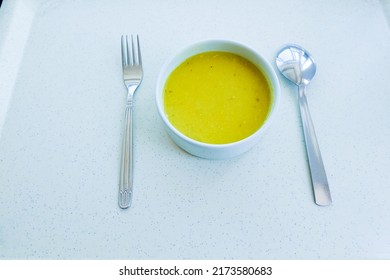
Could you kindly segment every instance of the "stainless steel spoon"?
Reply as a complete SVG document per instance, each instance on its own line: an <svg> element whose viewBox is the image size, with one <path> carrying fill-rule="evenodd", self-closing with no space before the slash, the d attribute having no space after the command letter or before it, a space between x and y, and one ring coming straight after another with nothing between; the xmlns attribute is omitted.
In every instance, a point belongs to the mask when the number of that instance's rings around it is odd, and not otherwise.
<svg viewBox="0 0 390 280"><path fill-rule="evenodd" d="M310 169L315 201L316 204L322 206L329 206L332 202L328 182L319 147L316 137L306 98L306 86L310 83L316 72L316 65L310 54L304 49L297 45L290 44L282 48L278 53L276 59L276 64L281 73L288 79L298 86L298 98L300 111L302 122L308 160Z"/></svg>

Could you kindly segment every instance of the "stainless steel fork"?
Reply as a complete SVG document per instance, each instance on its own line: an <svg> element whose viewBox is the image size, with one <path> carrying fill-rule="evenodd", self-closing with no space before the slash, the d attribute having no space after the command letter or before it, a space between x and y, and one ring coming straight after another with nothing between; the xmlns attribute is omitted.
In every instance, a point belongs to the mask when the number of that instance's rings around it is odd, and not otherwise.
<svg viewBox="0 0 390 280"><path fill-rule="evenodd" d="M121 41L122 65L124 83L128 91L125 115L125 129L123 139L121 167L119 189L119 206L124 209L130 207L133 193L133 128L132 124L133 114L133 101L135 92L141 83L143 76L142 61L138 34L135 39L131 35L131 42L129 47L128 35L124 36L122 34Z"/></svg>

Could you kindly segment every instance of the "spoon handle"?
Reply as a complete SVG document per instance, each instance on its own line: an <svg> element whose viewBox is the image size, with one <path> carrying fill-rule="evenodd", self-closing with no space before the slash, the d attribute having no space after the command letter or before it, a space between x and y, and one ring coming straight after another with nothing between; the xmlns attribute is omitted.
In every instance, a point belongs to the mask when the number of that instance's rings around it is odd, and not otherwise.
<svg viewBox="0 0 390 280"><path fill-rule="evenodd" d="M306 87L303 85L299 87L299 95L298 95L300 111L302 122L307 154L310 169L315 201L316 204L322 206L329 206L332 202L327 178L319 147L316 136L313 123L310 114L306 97Z"/></svg>

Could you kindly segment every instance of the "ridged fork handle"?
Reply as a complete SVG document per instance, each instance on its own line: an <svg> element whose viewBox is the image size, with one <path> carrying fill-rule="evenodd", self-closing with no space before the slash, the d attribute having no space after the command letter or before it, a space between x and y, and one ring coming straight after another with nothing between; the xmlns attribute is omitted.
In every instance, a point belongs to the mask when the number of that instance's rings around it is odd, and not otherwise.
<svg viewBox="0 0 390 280"><path fill-rule="evenodd" d="M119 194L119 206L124 209L129 207L131 204L133 189L133 127L132 123L133 113L133 104L132 98L129 98L126 106L125 117L125 128L123 138L122 152L121 169L120 179Z"/></svg>
<svg viewBox="0 0 390 280"><path fill-rule="evenodd" d="M304 135L308 160L311 174L311 177L313 188L316 205L325 206L331 205L332 201L327 178L319 147L314 129L307 102L305 91L306 87L302 84L299 88L299 93L298 97Z"/></svg>

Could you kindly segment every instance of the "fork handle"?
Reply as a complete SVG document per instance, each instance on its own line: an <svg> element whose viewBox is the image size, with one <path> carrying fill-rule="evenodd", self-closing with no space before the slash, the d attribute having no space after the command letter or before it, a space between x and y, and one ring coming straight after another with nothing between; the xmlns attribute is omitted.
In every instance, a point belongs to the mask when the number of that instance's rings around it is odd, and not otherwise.
<svg viewBox="0 0 390 280"><path fill-rule="evenodd" d="M124 209L129 207L131 204L133 188L133 130L132 119L133 107L132 100L128 100L126 107L125 116L125 128L123 138L122 150L121 171L120 177L119 196L119 206Z"/></svg>

